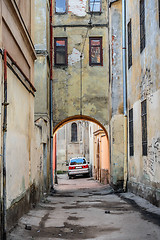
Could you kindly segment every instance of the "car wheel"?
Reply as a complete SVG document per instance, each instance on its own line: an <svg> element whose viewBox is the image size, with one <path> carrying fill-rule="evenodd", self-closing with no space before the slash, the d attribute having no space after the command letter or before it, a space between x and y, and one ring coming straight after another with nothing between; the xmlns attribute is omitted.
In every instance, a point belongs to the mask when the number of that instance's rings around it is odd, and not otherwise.
<svg viewBox="0 0 160 240"><path fill-rule="evenodd" d="M69 176L68 176L70 180L71 178L70 174Z"/></svg>

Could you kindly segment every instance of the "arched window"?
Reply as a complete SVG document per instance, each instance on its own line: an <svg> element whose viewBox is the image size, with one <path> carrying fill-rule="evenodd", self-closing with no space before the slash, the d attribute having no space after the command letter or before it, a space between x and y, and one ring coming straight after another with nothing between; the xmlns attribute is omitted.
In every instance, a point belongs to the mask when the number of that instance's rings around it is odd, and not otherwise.
<svg viewBox="0 0 160 240"><path fill-rule="evenodd" d="M77 124L76 123L72 123L71 128L71 142L77 142Z"/></svg>

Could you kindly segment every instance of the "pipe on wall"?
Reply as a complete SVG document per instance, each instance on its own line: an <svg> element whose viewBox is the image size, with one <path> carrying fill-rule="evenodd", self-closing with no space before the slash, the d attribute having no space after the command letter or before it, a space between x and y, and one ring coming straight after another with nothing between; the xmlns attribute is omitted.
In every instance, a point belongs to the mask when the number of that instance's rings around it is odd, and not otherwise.
<svg viewBox="0 0 160 240"><path fill-rule="evenodd" d="M122 57L123 75L123 102L124 120L124 182L123 187L124 191L126 191L128 174L128 128L127 124L128 120L127 115L127 70L126 65L127 67L126 60L126 0L122 0Z"/></svg>
<svg viewBox="0 0 160 240"><path fill-rule="evenodd" d="M7 102L7 52L8 51L4 50L4 100L3 104L2 104L4 108L3 121L3 154L2 161L3 175L2 179L3 185L3 189L2 206L2 239L5 240L7 239L7 231L6 214L6 146L7 128L7 107L8 103Z"/></svg>
<svg viewBox="0 0 160 240"><path fill-rule="evenodd" d="M53 31L52 24L53 8L53 1L51 0L50 3L50 172L51 188L52 191L53 187L53 96L53 76L52 72L53 58Z"/></svg>

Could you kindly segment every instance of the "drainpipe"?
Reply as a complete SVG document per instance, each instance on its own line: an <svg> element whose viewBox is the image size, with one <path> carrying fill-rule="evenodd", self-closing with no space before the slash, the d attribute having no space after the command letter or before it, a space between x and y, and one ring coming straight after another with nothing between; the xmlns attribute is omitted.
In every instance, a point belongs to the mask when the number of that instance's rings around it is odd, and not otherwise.
<svg viewBox="0 0 160 240"><path fill-rule="evenodd" d="M127 67L126 60L126 0L122 0L122 54L123 60L122 64L123 66L123 99L124 117L124 179L123 190L126 191L128 174L128 136L127 119L127 82L126 65Z"/></svg>
<svg viewBox="0 0 160 240"><path fill-rule="evenodd" d="M6 217L6 144L7 126L7 104L8 106L7 99L7 52L8 51L4 50L4 101L2 105L4 106L3 126L3 155L2 159L3 175L3 189L2 206L2 239L5 240L7 239L6 228L7 230Z"/></svg>
<svg viewBox="0 0 160 240"><path fill-rule="evenodd" d="M51 191L52 191L54 187L53 186L53 104L53 91L52 93L53 85L53 78L52 73L53 57L53 34L52 23L53 9L52 0L50 2L50 168L51 184Z"/></svg>
<svg viewBox="0 0 160 240"><path fill-rule="evenodd" d="M54 178L54 183L57 184L58 184L57 171L57 153L56 155L57 151L57 134L55 134L55 146L54 144L55 149L54 154L55 152L54 160L55 158L55 165Z"/></svg>

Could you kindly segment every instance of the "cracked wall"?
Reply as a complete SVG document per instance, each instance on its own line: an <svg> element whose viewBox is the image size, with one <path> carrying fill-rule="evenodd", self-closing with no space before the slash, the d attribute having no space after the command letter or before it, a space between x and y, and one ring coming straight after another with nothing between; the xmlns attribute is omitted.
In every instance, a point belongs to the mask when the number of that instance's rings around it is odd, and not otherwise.
<svg viewBox="0 0 160 240"><path fill-rule="evenodd" d="M133 108L134 143L134 156L129 157L129 179L130 189L149 200L160 207L160 152L159 148L160 130L159 118L160 114L160 110L159 106L160 100L160 44L158 9L158 1L155 0L151 1L145 1L145 31L146 45L141 54L140 51L140 36L139 13L139 0L133 1L134 0L127 2L127 23L132 19L132 60L133 64L127 73L128 77L128 105L129 109ZM142 142L141 107L141 103L143 100L147 100L147 156L142 156Z"/></svg>
<svg viewBox="0 0 160 240"><path fill-rule="evenodd" d="M68 66L61 66L59 67L53 66L54 77L53 82L53 95L54 99L53 103L54 119L54 127L60 122L68 117L76 115L80 115L81 110L80 107L80 101L81 95L80 91L81 85L81 72L80 57L84 44L84 48L82 60L82 115L89 116L97 120L107 128L108 122L108 84L109 78L108 71L108 45L105 43L108 41L107 18L107 5L106 1L102 1L102 5L103 11L98 14L93 14L92 21L93 26L89 27L89 21L91 16L88 7L88 0L80 1L70 0L68 3L68 9L67 13L62 15L54 14L53 21L54 24L53 29L53 33L54 37L67 37L68 41ZM89 66L89 37L95 37L103 37L103 66Z"/></svg>

